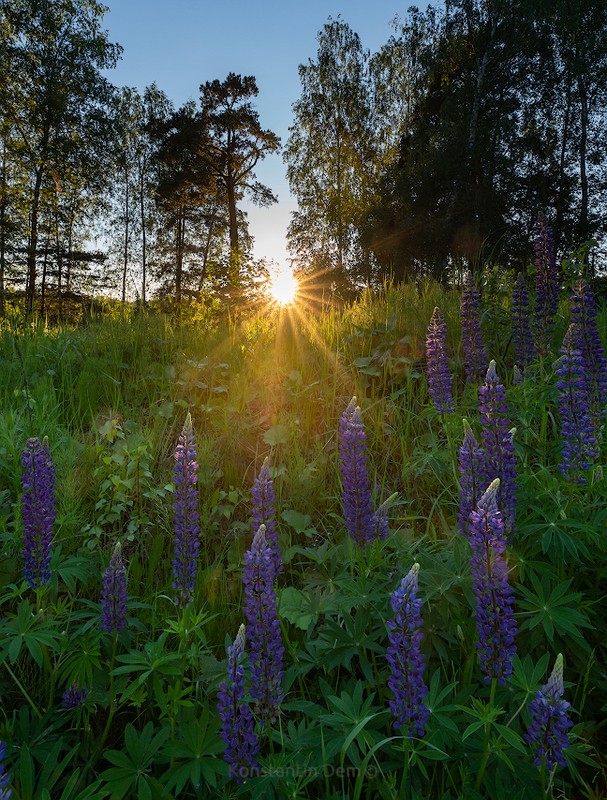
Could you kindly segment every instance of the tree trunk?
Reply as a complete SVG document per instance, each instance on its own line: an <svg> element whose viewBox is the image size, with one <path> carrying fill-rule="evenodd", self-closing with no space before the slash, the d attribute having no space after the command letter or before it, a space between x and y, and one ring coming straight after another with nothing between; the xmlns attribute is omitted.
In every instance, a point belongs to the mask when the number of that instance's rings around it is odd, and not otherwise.
<svg viewBox="0 0 607 800"><path fill-rule="evenodd" d="M125 199L124 212L125 212L123 260L122 283L122 294L121 298L122 308L123 315L126 301L126 287L128 266L129 254L129 216L130 212L129 203L129 198L128 165L125 165Z"/></svg>
<svg viewBox="0 0 607 800"><path fill-rule="evenodd" d="M589 238L588 221L588 206L589 200L588 183L586 167L587 153L587 143L589 112L587 88L581 75L578 75L577 80L581 108L580 119L580 147L579 151L580 165L580 179L581 201L578 230L581 241L585 241Z"/></svg>
<svg viewBox="0 0 607 800"><path fill-rule="evenodd" d="M35 289L36 279L36 254L38 243L38 220L40 196L44 171L42 166L39 166L36 171L36 176L31 206L31 224L27 256L26 310L26 317L31 317L34 310Z"/></svg>
<svg viewBox="0 0 607 800"><path fill-rule="evenodd" d="M147 255L146 250L146 224L145 213L144 190L144 169L141 165L140 170L140 208L142 239L142 278L141 291L142 295L141 299L143 308L146 304Z"/></svg>

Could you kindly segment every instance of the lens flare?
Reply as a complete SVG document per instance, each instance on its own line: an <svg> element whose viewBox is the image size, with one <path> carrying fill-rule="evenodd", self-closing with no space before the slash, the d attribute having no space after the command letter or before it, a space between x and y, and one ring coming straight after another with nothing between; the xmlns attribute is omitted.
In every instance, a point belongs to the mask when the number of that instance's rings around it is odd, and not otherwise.
<svg viewBox="0 0 607 800"><path fill-rule="evenodd" d="M279 305L288 305L294 303L295 301L299 286L298 282L292 272L287 268L279 268L271 277L268 286L269 293L272 299Z"/></svg>

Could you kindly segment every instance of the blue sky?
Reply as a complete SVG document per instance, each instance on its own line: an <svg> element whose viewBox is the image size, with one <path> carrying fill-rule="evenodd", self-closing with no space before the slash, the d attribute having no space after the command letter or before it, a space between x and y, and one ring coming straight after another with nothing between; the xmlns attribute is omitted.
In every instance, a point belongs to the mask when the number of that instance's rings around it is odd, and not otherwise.
<svg viewBox="0 0 607 800"><path fill-rule="evenodd" d="M396 15L405 16L410 3L396 0L305 0L154 0L105 0L110 9L103 22L112 40L124 47L122 62L107 76L118 86L128 85L141 90L155 81L177 107L190 98L197 100L200 83L217 78L223 80L229 72L255 76L259 89L256 105L262 126L273 130L285 144L292 119L291 105L300 95L298 65L316 57L317 34L329 17L341 16L360 37L364 47L376 51L392 34L391 22ZM270 258L282 263L287 262L286 231L295 202L290 196L282 156L267 157L258 167L257 175L278 197L278 204L261 210L246 204L251 232L255 238L255 256Z"/></svg>

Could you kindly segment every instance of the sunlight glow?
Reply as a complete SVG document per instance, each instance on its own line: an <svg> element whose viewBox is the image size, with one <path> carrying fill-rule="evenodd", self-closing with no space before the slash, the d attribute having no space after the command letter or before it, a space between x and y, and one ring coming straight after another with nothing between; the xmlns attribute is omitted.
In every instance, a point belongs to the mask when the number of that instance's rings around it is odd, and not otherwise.
<svg viewBox="0 0 607 800"><path fill-rule="evenodd" d="M273 300L280 305L288 305L294 303L298 292L299 284L292 272L287 268L283 267L278 269L270 278L269 287L269 292Z"/></svg>

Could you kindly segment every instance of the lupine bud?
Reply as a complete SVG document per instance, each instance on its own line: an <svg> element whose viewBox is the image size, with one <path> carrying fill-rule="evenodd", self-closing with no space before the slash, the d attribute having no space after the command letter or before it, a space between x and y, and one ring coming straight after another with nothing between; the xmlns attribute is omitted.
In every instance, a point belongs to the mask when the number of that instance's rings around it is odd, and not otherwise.
<svg viewBox="0 0 607 800"><path fill-rule="evenodd" d="M198 465L196 459L196 449L191 417L188 412L175 452L174 481L175 485L174 500L174 554L172 562L173 572L172 586L176 591L176 603L183 608L191 602L195 588L198 565L197 561L200 547L197 481Z"/></svg>
<svg viewBox="0 0 607 800"><path fill-rule="evenodd" d="M374 521L375 538L380 539L380 540L388 537L390 533L389 518L389 512L392 505L398 496L398 493L394 493L384 500L376 510L373 517ZM377 497L381 494L379 486L376 492Z"/></svg>
<svg viewBox="0 0 607 800"><path fill-rule="evenodd" d="M535 251L536 281L537 290L536 297L536 334L537 348L540 354L545 355L551 344L559 297L559 273L555 255L554 244L552 229L543 214L539 214L536 226L534 243Z"/></svg>
<svg viewBox="0 0 607 800"><path fill-rule="evenodd" d="M394 619L387 622L387 626L390 631L387 658L391 673L388 679L388 686L395 695L388 705L395 718L394 725L397 729L405 728L408 736L423 736L425 732L425 725L430 713L423 701L429 691L423 680L425 661L421 648L421 641L423 637L421 612L422 600L417 597L419 565L416 563L402 580L400 586L391 596L391 605L395 615Z"/></svg>
<svg viewBox="0 0 607 800"><path fill-rule="evenodd" d="M462 289L461 312L462 338L466 379L472 382L480 382L485 371L487 359L480 326L480 294L474 283L472 275L468 270L465 275Z"/></svg>
<svg viewBox="0 0 607 800"><path fill-rule="evenodd" d="M535 359L535 348L531 331L528 293L524 274L519 272L512 294L512 330L516 362L523 369Z"/></svg>
<svg viewBox="0 0 607 800"><path fill-rule="evenodd" d="M6 754L6 745L4 741L0 741L0 800L10 800L13 791L8 787L9 781L9 776L5 771L4 764L3 764Z"/></svg>
<svg viewBox="0 0 607 800"><path fill-rule="evenodd" d="M515 638L517 627L513 612L514 594L508 582L508 570L504 555L506 546L502 517L497 505L499 482L497 478L490 485L477 504L477 509L470 514L469 540L472 548L471 571L473 578L473 590L476 600L475 616L477 631L477 649L480 667L488 684L495 677L502 686L512 673L512 660L516 651Z"/></svg>
<svg viewBox="0 0 607 800"><path fill-rule="evenodd" d="M534 762L535 766L540 767L544 758L548 772L556 765L567 766L563 751L569 746L569 738L567 732L573 724L567 712L571 704L563 699L564 692L563 677L563 656L559 654L548 682L539 689L529 707L531 722L525 737L528 743L535 747L535 755Z"/></svg>
<svg viewBox="0 0 607 800"><path fill-rule="evenodd" d="M470 514L476 507L478 501L487 487L485 461L485 452L478 442L468 422L463 420L464 433L462 444L459 451L460 499L458 516L459 528L462 535L467 536L470 519Z"/></svg>
<svg viewBox="0 0 607 800"><path fill-rule="evenodd" d="M578 325L581 351L588 371L589 385L592 406L599 417L607 412L607 360L604 347L598 330L594 295L585 279L581 279L576 282L574 293L570 299L571 315L571 323Z"/></svg>
<svg viewBox="0 0 607 800"><path fill-rule="evenodd" d="M73 684L64 691L62 698L62 707L65 709L71 709L79 707L82 705L88 694L88 690L84 688L80 689L78 685L78 681L74 680Z"/></svg>
<svg viewBox="0 0 607 800"><path fill-rule="evenodd" d="M56 516L56 503L54 494L55 484L55 471L46 436L42 442L36 437L28 439L20 461L23 467L22 482L23 557L24 561L24 577L29 587L35 589L45 586L50 580L51 575L50 568L53 528Z"/></svg>
<svg viewBox="0 0 607 800"><path fill-rule="evenodd" d="M439 414L453 411L453 382L448 362L446 345L447 327L440 309L435 307L428 327L426 339L426 356L428 389L433 402Z"/></svg>
<svg viewBox="0 0 607 800"><path fill-rule="evenodd" d="M591 414L591 394L587 366L582 353L580 330L577 324L573 323L569 326L561 348L562 356L556 364L557 387L558 395L557 401L561 424L563 443L560 466L561 473L572 482L586 483L587 479L583 473L589 470L598 454L597 417Z"/></svg>
<svg viewBox="0 0 607 800"><path fill-rule="evenodd" d="M372 496L367 464L366 434L362 421L360 408L356 404L356 398L352 398L340 420L339 427L339 445L343 508L346 527L354 541L361 546L370 542L375 538L374 516L372 505Z"/></svg>
<svg viewBox="0 0 607 800"><path fill-rule="evenodd" d="M266 538L272 552L272 558L276 576L283 570L283 566L277 530L274 486L268 467L268 463L266 458L253 485L252 494L253 533L257 532L261 524L265 524Z"/></svg>
<svg viewBox="0 0 607 800"><path fill-rule="evenodd" d="M221 722L221 736L226 746L224 758L230 767L230 776L236 778L238 783L242 783L245 778L253 776L259 772L257 757L259 745L254 729L254 720L250 707L243 702L245 692L244 667L241 663L244 655L245 641L245 626L241 625L233 644L227 648L228 662L228 678L220 685L218 696L218 711Z"/></svg>
<svg viewBox="0 0 607 800"><path fill-rule="evenodd" d="M519 385L523 383L523 375L521 370L517 364L514 364L513 368L512 381L512 385Z"/></svg>
<svg viewBox="0 0 607 800"><path fill-rule="evenodd" d="M101 630L107 632L119 632L126 627L127 597L127 578L121 555L121 545L118 541L115 547L108 566L103 577L101 603Z"/></svg>
<svg viewBox="0 0 607 800"><path fill-rule="evenodd" d="M258 715L271 721L277 718L280 704L283 698L281 686L283 671L283 660L284 650L277 612L277 598L275 588L275 571L273 563L272 552L265 535L265 526L261 525L254 537L251 548L244 555L243 579L245 596L244 608L250 645L249 657L251 676L251 695L256 702L255 710Z"/></svg>

